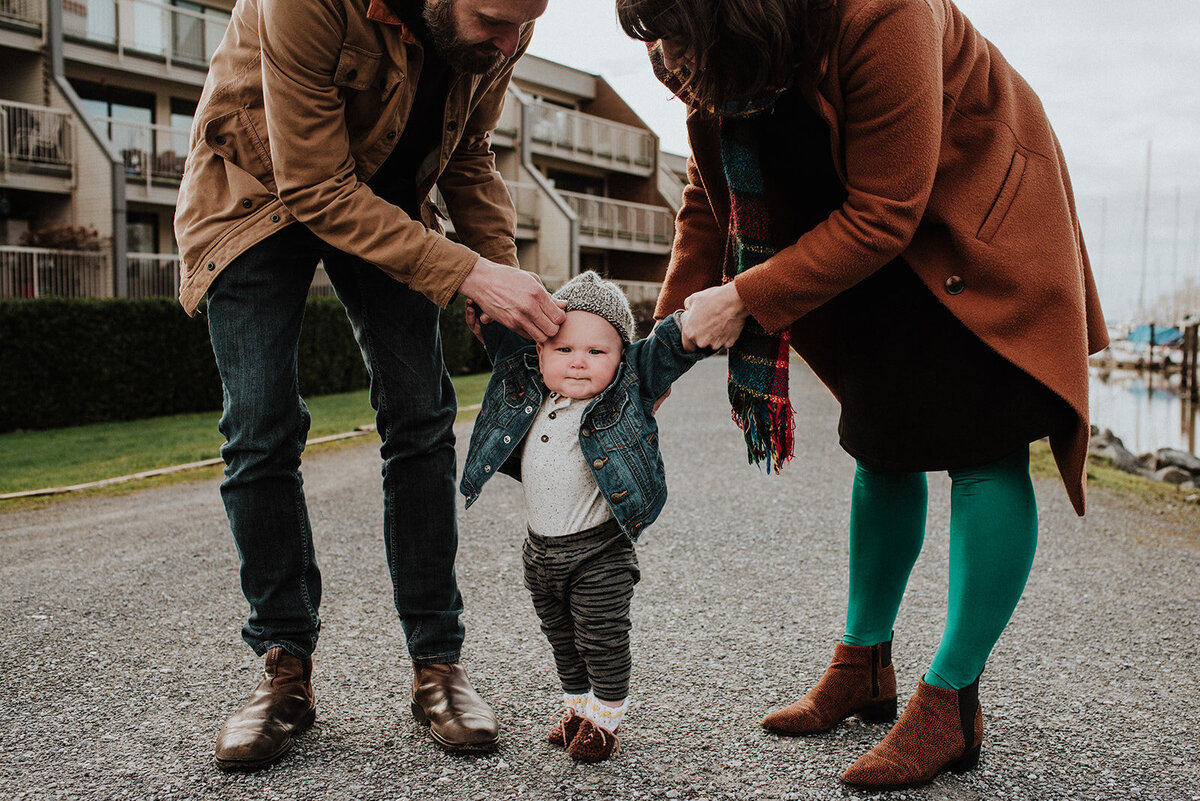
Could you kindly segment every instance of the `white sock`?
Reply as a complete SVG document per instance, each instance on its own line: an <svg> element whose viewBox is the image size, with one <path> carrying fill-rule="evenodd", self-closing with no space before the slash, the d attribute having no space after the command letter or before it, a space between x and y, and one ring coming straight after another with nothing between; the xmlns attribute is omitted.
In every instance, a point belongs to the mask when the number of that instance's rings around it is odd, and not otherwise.
<svg viewBox="0 0 1200 801"><path fill-rule="evenodd" d="M611 707L595 698L590 692L584 714L595 723L610 731L614 731L621 725L624 715L628 708L628 698L622 700L619 706Z"/></svg>
<svg viewBox="0 0 1200 801"><path fill-rule="evenodd" d="M564 692L563 697L563 703L564 707L572 709L579 714L584 714L590 695L590 693L574 694Z"/></svg>

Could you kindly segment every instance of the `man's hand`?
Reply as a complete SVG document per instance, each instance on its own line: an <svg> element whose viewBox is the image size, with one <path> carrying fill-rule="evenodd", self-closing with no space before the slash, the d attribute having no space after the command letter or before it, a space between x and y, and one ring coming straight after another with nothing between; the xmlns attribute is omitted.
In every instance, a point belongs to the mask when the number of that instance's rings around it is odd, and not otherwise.
<svg viewBox="0 0 1200 801"><path fill-rule="evenodd" d="M481 315L499 322L507 328L535 342L542 342L556 334L565 317L562 307L563 303L552 298L536 275L490 261L481 257L459 287L459 292L472 301Z"/></svg>
<svg viewBox="0 0 1200 801"><path fill-rule="evenodd" d="M719 287L712 287L690 295L683 301L687 312L682 323L682 342L685 349L708 348L715 350L731 347L738 339L749 313L731 281Z"/></svg>

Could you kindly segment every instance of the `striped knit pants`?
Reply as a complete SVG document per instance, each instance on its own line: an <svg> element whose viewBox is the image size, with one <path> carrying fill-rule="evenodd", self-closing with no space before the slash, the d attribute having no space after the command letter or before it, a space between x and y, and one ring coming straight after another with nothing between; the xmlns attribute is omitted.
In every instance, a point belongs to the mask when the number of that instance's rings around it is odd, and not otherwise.
<svg viewBox="0 0 1200 801"><path fill-rule="evenodd" d="M530 592L543 632L550 643L563 690L571 694L584 694L590 689L599 700L618 701L627 698L631 664L629 632L631 627L630 608L634 585L641 579L633 544L613 519L596 527L565 536L544 537L529 531L523 549L526 586Z"/></svg>

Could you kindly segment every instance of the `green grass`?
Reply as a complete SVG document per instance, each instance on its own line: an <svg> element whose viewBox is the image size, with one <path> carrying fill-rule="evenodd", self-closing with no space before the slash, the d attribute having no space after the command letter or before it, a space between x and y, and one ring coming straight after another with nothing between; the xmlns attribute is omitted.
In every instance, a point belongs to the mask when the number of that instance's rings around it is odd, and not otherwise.
<svg viewBox="0 0 1200 801"><path fill-rule="evenodd" d="M0 434L0 493L74 485L217 457L223 438L217 430L219 411L167 416L138 421L98 424L43 431L23 431ZM375 421L366 390L305 399L313 418L309 438L344 433ZM479 403L486 385L488 373L454 378L461 408ZM460 412L459 419L468 419L475 413L470 410Z"/></svg>

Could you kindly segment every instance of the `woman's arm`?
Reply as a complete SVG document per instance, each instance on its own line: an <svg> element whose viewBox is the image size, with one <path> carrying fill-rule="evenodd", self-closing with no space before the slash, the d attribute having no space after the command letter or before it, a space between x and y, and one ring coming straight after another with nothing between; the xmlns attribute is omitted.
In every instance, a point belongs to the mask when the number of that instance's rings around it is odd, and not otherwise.
<svg viewBox="0 0 1200 801"><path fill-rule="evenodd" d="M684 307L685 299L694 293L722 283L721 264L725 241L725 232L718 223L694 158L689 156L687 163L688 182L683 191L682 203L675 222L675 235L671 256L655 311L655 319L661 319ZM698 122L689 119L689 139Z"/></svg>

